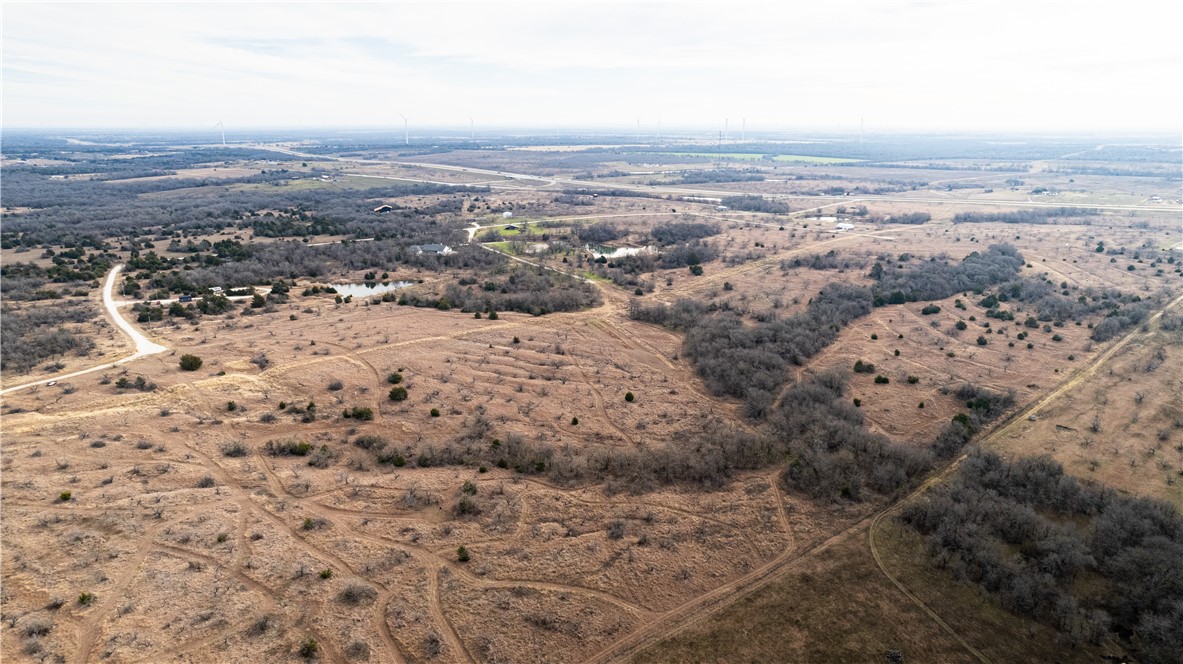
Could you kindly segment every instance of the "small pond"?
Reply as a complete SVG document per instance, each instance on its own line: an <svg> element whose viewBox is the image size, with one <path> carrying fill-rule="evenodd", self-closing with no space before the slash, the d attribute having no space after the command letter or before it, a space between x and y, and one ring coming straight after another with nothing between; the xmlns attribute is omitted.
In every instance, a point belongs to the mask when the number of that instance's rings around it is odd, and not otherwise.
<svg viewBox="0 0 1183 664"><path fill-rule="evenodd" d="M341 284L332 284L338 295L344 297L351 296L359 298L383 294L389 292L401 289L415 284L417 282L411 281L395 281L391 282L372 282Z"/></svg>

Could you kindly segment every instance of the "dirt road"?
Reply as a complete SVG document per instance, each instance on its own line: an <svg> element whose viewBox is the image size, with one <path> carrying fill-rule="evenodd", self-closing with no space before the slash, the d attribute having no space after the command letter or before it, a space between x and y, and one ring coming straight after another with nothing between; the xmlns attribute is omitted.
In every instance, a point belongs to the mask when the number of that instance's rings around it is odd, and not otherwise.
<svg viewBox="0 0 1183 664"><path fill-rule="evenodd" d="M86 369L46 377L0 390L1 395L54 381L60 381L133 361L152 355L158 354L169 350L167 347L153 342L124 318L118 311L119 302L114 299L114 289L118 276L124 265L119 263L108 273L104 283L102 298L105 312L112 323L131 339L135 350L132 354L112 362L108 362Z"/></svg>

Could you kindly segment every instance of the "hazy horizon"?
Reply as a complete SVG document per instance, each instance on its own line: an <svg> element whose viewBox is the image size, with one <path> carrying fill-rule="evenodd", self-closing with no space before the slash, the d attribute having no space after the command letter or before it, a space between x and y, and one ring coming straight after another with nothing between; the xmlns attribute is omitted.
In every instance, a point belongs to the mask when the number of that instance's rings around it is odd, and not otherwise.
<svg viewBox="0 0 1183 664"><path fill-rule="evenodd" d="M1183 127L1183 47L1176 33L1183 11L1177 3L1138 2L1109 5L1010 2L981 4L847 2L831 6L529 4L169 4L6 4L3 25L4 128L97 130L139 128L200 131L222 120L229 130L272 129L400 130L405 116L414 132L449 130L601 130L654 135L659 131L722 131L727 118L731 137L738 137L745 118L748 132L858 132L861 123L866 134L956 133L1174 135Z"/></svg>

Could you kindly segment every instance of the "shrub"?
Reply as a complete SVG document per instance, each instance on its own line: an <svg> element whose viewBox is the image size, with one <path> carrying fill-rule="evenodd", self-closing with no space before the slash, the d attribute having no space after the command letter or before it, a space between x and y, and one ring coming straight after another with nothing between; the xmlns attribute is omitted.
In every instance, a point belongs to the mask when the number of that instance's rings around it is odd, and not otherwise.
<svg viewBox="0 0 1183 664"><path fill-rule="evenodd" d="M518 344L521 342L520 341L519 337L515 336L514 335L512 342L514 344Z"/></svg>
<svg viewBox="0 0 1183 664"><path fill-rule="evenodd" d="M332 577L333 573L332 569L326 568L319 573L319 577L322 579L329 579Z"/></svg>
<svg viewBox="0 0 1183 664"><path fill-rule="evenodd" d="M312 445L306 442L294 439L283 441L269 441L264 445L264 449L270 456L307 456L312 449Z"/></svg>
<svg viewBox="0 0 1183 664"><path fill-rule="evenodd" d="M399 372L391 372L387 377L387 382L393 385L401 383L403 379L403 375Z"/></svg>
<svg viewBox="0 0 1183 664"><path fill-rule="evenodd" d="M922 315L930 315L939 313L942 308L934 304L930 304L921 309Z"/></svg>
<svg viewBox="0 0 1183 664"><path fill-rule="evenodd" d="M431 417L435 418L440 416L440 411L436 408L432 408L429 413Z"/></svg>
<svg viewBox="0 0 1183 664"><path fill-rule="evenodd" d="M408 399L408 392L405 387L397 386L391 389L389 393L389 399L393 401L402 401Z"/></svg>
<svg viewBox="0 0 1183 664"><path fill-rule="evenodd" d="M237 409L237 405L235 401L231 400L227 402L227 410L231 412L238 410Z"/></svg>
<svg viewBox="0 0 1183 664"><path fill-rule="evenodd" d="M577 417L573 417L571 421L571 425L574 426L579 424L579 421Z"/></svg>
<svg viewBox="0 0 1183 664"><path fill-rule="evenodd" d="M880 374L875 377L874 382L877 384L889 384L889 379L887 376Z"/></svg>
<svg viewBox="0 0 1183 664"><path fill-rule="evenodd" d="M865 363L861 359L856 361L853 369L855 373L875 373L875 365L871 363Z"/></svg>
<svg viewBox="0 0 1183 664"><path fill-rule="evenodd" d="M692 275L697 276L701 276L703 273L703 269L701 265L696 264L689 266L689 270Z"/></svg>
<svg viewBox="0 0 1183 664"><path fill-rule="evenodd" d="M479 507L469 496L465 495L460 498L454 510L457 516L474 516L480 514L481 511Z"/></svg>
<svg viewBox="0 0 1183 664"><path fill-rule="evenodd" d="M81 605L86 606L92 603L94 599L94 594L87 592L82 592L78 598L78 603Z"/></svg>
<svg viewBox="0 0 1183 664"><path fill-rule="evenodd" d="M977 345L984 346L988 344L988 339L983 335L979 335L976 341Z"/></svg>
<svg viewBox="0 0 1183 664"><path fill-rule="evenodd" d="M190 354L186 354L181 356L179 363L182 370L187 371L195 371L201 368L203 361L200 357Z"/></svg>
<svg viewBox="0 0 1183 664"><path fill-rule="evenodd" d="M64 491L59 494L59 501L64 502L71 500L73 494L69 491Z"/></svg>
<svg viewBox="0 0 1183 664"><path fill-rule="evenodd" d="M370 586L358 583L352 583L344 588L338 597L341 602L348 605L357 605L363 602L373 601L377 596L377 592Z"/></svg>
<svg viewBox="0 0 1183 664"><path fill-rule="evenodd" d="M636 399L635 398L634 394L630 391L625 394L624 398L626 402L632 402Z"/></svg>
<svg viewBox="0 0 1183 664"><path fill-rule="evenodd" d="M477 486L473 482L466 480L462 486L461 490L463 494L474 495L477 493Z"/></svg>
<svg viewBox="0 0 1183 664"><path fill-rule="evenodd" d="M374 417L373 410L368 407L354 407L349 414L352 418L364 421L371 421Z"/></svg>
<svg viewBox="0 0 1183 664"><path fill-rule="evenodd" d="M966 322L960 319L955 325L956 329L962 331L966 330L968 326Z"/></svg>
<svg viewBox="0 0 1183 664"><path fill-rule="evenodd" d="M302 525L302 529L306 531L318 530L326 527L328 523L325 519L318 517L316 518L306 517Z"/></svg>
<svg viewBox="0 0 1183 664"><path fill-rule="evenodd" d="M216 482L214 478L210 475L204 475L197 483L197 488L210 488L215 486Z"/></svg>
<svg viewBox="0 0 1183 664"><path fill-rule="evenodd" d="M915 384L919 382L919 377L912 375L908 375L906 380L908 384Z"/></svg>
<svg viewBox="0 0 1183 664"><path fill-rule="evenodd" d="M468 550L462 545L457 548L457 560L460 562L468 562L470 559L470 555Z"/></svg>
<svg viewBox="0 0 1183 664"><path fill-rule="evenodd" d="M333 391L337 391L342 390L344 386L342 381L338 380L332 380L328 385L328 390Z"/></svg>
<svg viewBox="0 0 1183 664"><path fill-rule="evenodd" d="M250 450L245 444L239 441L234 441L222 446L221 449L222 454L227 457L243 457L248 455Z"/></svg>
<svg viewBox="0 0 1183 664"><path fill-rule="evenodd" d="M319 651L319 647L317 641L312 638L308 638L301 646L298 652L300 656L306 659L311 659L315 657Z"/></svg>

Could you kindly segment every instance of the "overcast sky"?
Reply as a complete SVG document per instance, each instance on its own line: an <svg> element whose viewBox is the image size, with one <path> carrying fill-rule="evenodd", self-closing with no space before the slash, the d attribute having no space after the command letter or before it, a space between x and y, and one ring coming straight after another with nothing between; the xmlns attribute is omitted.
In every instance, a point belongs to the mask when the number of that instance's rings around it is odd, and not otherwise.
<svg viewBox="0 0 1183 664"><path fill-rule="evenodd" d="M691 4L590 3L250 4L3 4L3 124L7 127L143 127L205 128L223 119L227 128L393 126L406 114L413 128L485 126L636 128L721 126L727 117L734 131L745 117L749 129L856 129L862 117L868 130L1179 131L1183 122L1183 2L1108 1L1104 2L784 2L773 4L713 3Z"/></svg>

